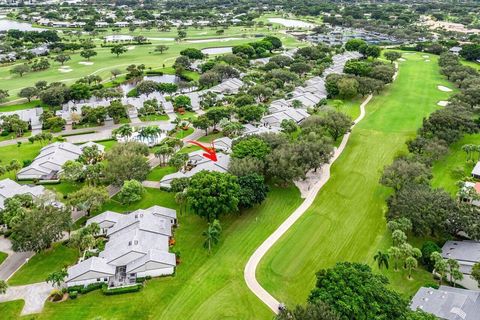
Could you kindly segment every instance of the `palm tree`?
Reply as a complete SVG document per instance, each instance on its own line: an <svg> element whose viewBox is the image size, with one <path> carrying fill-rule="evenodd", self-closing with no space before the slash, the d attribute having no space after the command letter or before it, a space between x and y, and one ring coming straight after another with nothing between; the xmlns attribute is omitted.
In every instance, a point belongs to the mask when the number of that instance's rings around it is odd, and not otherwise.
<svg viewBox="0 0 480 320"><path fill-rule="evenodd" d="M128 138L132 136L133 132L133 128L128 124L123 124L118 128L114 130L114 134L117 135L118 135L123 138Z"/></svg>
<svg viewBox="0 0 480 320"><path fill-rule="evenodd" d="M67 270L64 268L62 270L50 273L47 277L46 280L47 283L52 283L52 285L58 288L60 288L61 285L65 278L66 277L68 276Z"/></svg>
<svg viewBox="0 0 480 320"><path fill-rule="evenodd" d="M407 257L405 261L405 265L408 271L408 277L409 279L413 278L411 276L412 270L416 269L418 265L417 259L413 258L415 257L409 256L411 257Z"/></svg>
<svg viewBox="0 0 480 320"><path fill-rule="evenodd" d="M378 251L376 255L374 256L374 260L377 261L379 269L381 269L384 265L386 269L389 269L389 257L388 253L385 253L381 251Z"/></svg>
<svg viewBox="0 0 480 320"><path fill-rule="evenodd" d="M156 157L161 159L161 165L164 166L165 166L168 157L174 154L174 149L171 147L167 145L162 145L159 149L155 151L155 155Z"/></svg>
<svg viewBox="0 0 480 320"><path fill-rule="evenodd" d="M204 248L208 249L210 255L212 246L218 243L220 238L220 236L222 229L220 224L218 220L216 218L213 222L208 224L208 226L207 230L202 233L205 237Z"/></svg>
<svg viewBox="0 0 480 320"><path fill-rule="evenodd" d="M476 146L469 144L465 144L467 145L463 145L462 148L462 149L465 153L466 151L467 157L466 161L469 161L471 158L472 153L475 149L476 151Z"/></svg>
<svg viewBox="0 0 480 320"><path fill-rule="evenodd" d="M403 253L401 249L398 247L397 247L394 246L390 248L388 252L389 256L393 257L394 261L394 270L397 271L398 271L398 260L402 257Z"/></svg>
<svg viewBox="0 0 480 320"><path fill-rule="evenodd" d="M142 127L139 132L139 136L144 139L148 141L159 136L162 132L162 131L159 127L155 126L145 126L147 127Z"/></svg>
<svg viewBox="0 0 480 320"><path fill-rule="evenodd" d="M183 213L186 206L187 200L187 195L186 191L180 191L175 194L175 201L178 205L179 203L180 210L180 214L182 214Z"/></svg>

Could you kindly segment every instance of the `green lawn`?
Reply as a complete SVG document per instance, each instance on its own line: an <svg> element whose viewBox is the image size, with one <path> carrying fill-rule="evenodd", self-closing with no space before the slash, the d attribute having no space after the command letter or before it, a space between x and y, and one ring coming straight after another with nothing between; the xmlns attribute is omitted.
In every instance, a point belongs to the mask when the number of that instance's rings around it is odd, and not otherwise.
<svg viewBox="0 0 480 320"><path fill-rule="evenodd" d="M17 318L23 308L24 304L25 304L24 300L13 300L15 301L3 302L5 303L0 303L0 314L2 319L13 319Z"/></svg>
<svg viewBox="0 0 480 320"><path fill-rule="evenodd" d="M4 252L1 252L0 250L0 264L2 264L8 256L8 254Z"/></svg>
<svg viewBox="0 0 480 320"><path fill-rule="evenodd" d="M75 183L63 181L61 183L55 184L47 184L43 185L44 187L53 191L57 193L59 198L60 199L64 199L67 195L76 191L77 191L83 187L83 183Z"/></svg>
<svg viewBox="0 0 480 320"><path fill-rule="evenodd" d="M164 121L169 119L168 115L149 115L145 116L140 116L139 119L144 122L153 121Z"/></svg>
<svg viewBox="0 0 480 320"><path fill-rule="evenodd" d="M160 180L166 175L173 173L177 171L175 168L168 166L164 167L158 166L151 170L147 177L147 180L155 181L159 181Z"/></svg>
<svg viewBox="0 0 480 320"><path fill-rule="evenodd" d="M131 211L135 210L139 208L147 208L152 206L156 204L160 204L167 207L174 208L176 207L174 196L176 194L167 192L152 188L145 188L146 192L143 196L142 200L138 202L127 205L121 204L116 196L115 196L109 201L105 204L100 212L103 212L109 210L119 212Z"/></svg>
<svg viewBox="0 0 480 320"><path fill-rule="evenodd" d="M194 132L194 128L192 127L190 127L186 130L181 130L183 129L178 130L175 134L175 138L182 139L188 136Z"/></svg>
<svg viewBox="0 0 480 320"><path fill-rule="evenodd" d="M23 137L25 138L31 136L31 131L26 131L28 132L24 132L22 136L18 137L16 134L17 133L10 133L7 135L6 136L0 135L0 141L12 140L13 139Z"/></svg>
<svg viewBox="0 0 480 320"><path fill-rule="evenodd" d="M78 258L78 251L61 243L56 243L51 249L38 253L34 256L15 273L8 281L9 285L13 286L41 282L45 280L49 273L60 270L65 266L74 264Z"/></svg>
<svg viewBox="0 0 480 320"><path fill-rule="evenodd" d="M477 153L473 157L475 161L467 162L467 154L461 149L464 144L471 144L480 145L480 134L473 134L471 135L466 135L459 141L451 145L447 156L434 164L432 171L433 175L432 185L435 187L444 189L455 196L458 190L457 182L465 180L463 179L471 176L471 172L477 160Z"/></svg>
<svg viewBox="0 0 480 320"><path fill-rule="evenodd" d="M353 120L355 120L360 114L359 105L363 102L364 98L360 97L344 101L341 105L337 106L337 110L342 112L348 115ZM329 99L327 103L328 106L330 106L335 109L333 100Z"/></svg>
<svg viewBox="0 0 480 320"><path fill-rule="evenodd" d="M385 200L390 191L378 183L383 167L391 163L395 155L406 151L405 141L415 135L416 129L422 124L422 119L437 108L436 103L440 100L446 100L449 94L439 91L436 87L440 84L453 87L439 75L436 57L432 56L429 63L423 61L420 54L406 56L407 62L400 63L400 73L398 79L382 94L374 98L367 107L367 116L353 131L345 151L333 166L330 180L319 194L310 208L265 256L257 272L261 284L278 299L289 304L304 303L315 282L315 273L322 268L328 268L340 261L357 261L372 265L375 270L373 256L377 250L388 248L391 244L390 234L386 230L386 221L384 215L386 208ZM412 281L408 281L404 272L381 271L390 278L394 288L407 296L413 294L423 283L431 281L431 276L424 271L415 271Z"/></svg>
<svg viewBox="0 0 480 320"><path fill-rule="evenodd" d="M15 159L21 162L25 160L33 160L38 154L40 150L45 144L42 145L38 142L33 143L28 142L24 142L19 147L16 145L11 145L0 147L0 165L4 165L8 164L11 160ZM12 171L8 173L0 176L0 180L7 178L15 179L15 175Z"/></svg>

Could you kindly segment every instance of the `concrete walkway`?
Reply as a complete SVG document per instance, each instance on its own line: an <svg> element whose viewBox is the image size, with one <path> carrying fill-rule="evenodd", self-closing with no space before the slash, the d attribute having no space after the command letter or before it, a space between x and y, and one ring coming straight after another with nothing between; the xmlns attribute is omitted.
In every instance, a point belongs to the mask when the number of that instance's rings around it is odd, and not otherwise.
<svg viewBox="0 0 480 320"><path fill-rule="evenodd" d="M45 282L30 284L29 285L9 287L6 293L0 295L0 303L9 301L20 300L24 300L25 304L22 310L21 315L25 315L42 312L45 302L53 289L51 285Z"/></svg>
<svg viewBox="0 0 480 320"><path fill-rule="evenodd" d="M276 314L279 313L280 302L274 298L271 294L262 287L256 278L256 270L262 258L289 229L306 211L311 205L315 199L318 193L330 178L330 169L332 165L338 158L344 150L351 134L351 131L344 136L340 145L335 151L331 161L320 169L319 179L317 183L311 188L306 196L304 201L277 229L257 248L248 261L244 269L244 278L247 285L252 292ZM352 130L365 116L365 106L372 100L373 95L369 95L360 106L360 114L352 126ZM393 81L398 77L398 64L395 63L396 72L393 77Z"/></svg>
<svg viewBox="0 0 480 320"><path fill-rule="evenodd" d="M0 265L0 280L7 280L24 264L34 255L34 252L14 252L12 248L11 241L2 236L1 235L0 240L0 251L7 253L8 255L7 259Z"/></svg>

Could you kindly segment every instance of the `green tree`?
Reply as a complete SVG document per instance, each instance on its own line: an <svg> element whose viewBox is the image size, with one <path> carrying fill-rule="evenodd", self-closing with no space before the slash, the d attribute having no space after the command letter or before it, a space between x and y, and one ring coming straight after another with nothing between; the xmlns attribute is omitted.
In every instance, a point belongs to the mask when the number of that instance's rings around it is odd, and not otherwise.
<svg viewBox="0 0 480 320"><path fill-rule="evenodd" d="M20 90L19 95L20 97L25 98L30 102L33 97L37 96L38 92L38 89L34 87L27 87Z"/></svg>
<svg viewBox="0 0 480 320"><path fill-rule="evenodd" d="M275 320L340 320L339 316L330 308L328 304L327 304L320 301L315 303L309 303L305 306L298 305L292 310L284 309L276 316Z"/></svg>
<svg viewBox="0 0 480 320"><path fill-rule="evenodd" d="M113 133L115 136L117 135L123 138L127 138L127 139L131 137L133 133L133 128L128 124L122 124L121 126L113 131Z"/></svg>
<svg viewBox="0 0 480 320"><path fill-rule="evenodd" d="M115 185L122 186L124 181L135 179L139 181L144 181L146 178L150 170L146 156L148 156L149 152L148 147L144 144L136 142L129 142L115 145L106 153L105 158L108 160L106 172L106 179Z"/></svg>
<svg viewBox="0 0 480 320"><path fill-rule="evenodd" d="M387 269L389 268L389 258L390 260L389 254L381 251L379 251L375 254L374 259L377 262L379 270L380 268L381 270L383 266L384 267Z"/></svg>
<svg viewBox="0 0 480 320"><path fill-rule="evenodd" d="M218 219L214 219L212 223L208 223L208 225L207 229L203 233L204 238L205 236L204 247L204 248L208 249L209 255L211 252L212 246L217 244L219 242L222 230L220 223Z"/></svg>
<svg viewBox="0 0 480 320"><path fill-rule="evenodd" d="M480 262L479 264L478 262L474 264L471 271L471 277L476 280L479 288L480 288Z"/></svg>
<svg viewBox="0 0 480 320"><path fill-rule="evenodd" d="M208 109L208 110L205 114L207 118L211 120L213 125L213 130L215 131L217 130L216 126L219 124L222 119L229 118L230 114L230 112L227 108L223 107L215 107Z"/></svg>
<svg viewBox="0 0 480 320"><path fill-rule="evenodd" d="M408 278L411 279L412 279L411 275L413 270L417 268L418 266L417 258L416 260L414 257L410 256L405 259L405 266L408 271Z"/></svg>
<svg viewBox="0 0 480 320"><path fill-rule="evenodd" d="M154 50L156 52L160 52L160 54L162 54L169 49L169 46L165 45L157 45Z"/></svg>
<svg viewBox="0 0 480 320"><path fill-rule="evenodd" d="M242 139L235 142L232 148L232 157L237 158L254 157L252 158L264 159L271 151L270 147L266 142L259 138L254 136L250 136Z"/></svg>
<svg viewBox="0 0 480 320"><path fill-rule="evenodd" d="M208 129L213 125L213 121L212 121L205 115L201 115L192 121L192 124L195 129L205 130L205 135L208 135Z"/></svg>
<svg viewBox="0 0 480 320"><path fill-rule="evenodd" d="M400 52L394 51L388 51L384 53L385 58L393 63L395 61L401 58L402 56Z"/></svg>
<svg viewBox="0 0 480 320"><path fill-rule="evenodd" d="M116 45L111 48L111 53L116 55L118 57L122 54L126 53L128 51L127 48L122 45Z"/></svg>
<svg viewBox="0 0 480 320"><path fill-rule="evenodd" d="M143 186L139 181L135 180L128 180L130 181L125 181L118 195L119 199L122 204L126 204L128 205L132 203L137 202L141 200L143 195L145 192L145 190Z"/></svg>
<svg viewBox="0 0 480 320"><path fill-rule="evenodd" d="M62 54L57 55L54 59L56 61L60 63L63 67L64 63L72 59L71 58L69 55Z"/></svg>
<svg viewBox="0 0 480 320"><path fill-rule="evenodd" d="M0 294L5 294L8 288L8 285L6 281L4 280L0 280Z"/></svg>
<svg viewBox="0 0 480 320"><path fill-rule="evenodd" d="M250 208L254 206L263 202L267 196L269 189L267 185L265 184L264 177L260 175L253 173L239 177L238 178L238 183L240 187L239 198L239 208Z"/></svg>
<svg viewBox="0 0 480 320"><path fill-rule="evenodd" d="M203 54L201 50L194 48L187 48L181 51L180 50L180 55L188 57L190 59L195 60L199 60L203 59L205 55Z"/></svg>
<svg viewBox="0 0 480 320"><path fill-rule="evenodd" d="M75 192L71 193L68 197L68 203L74 207L86 211L88 217L92 213L90 212L98 210L102 207L104 203L108 201L109 197L108 190L104 187L96 187L84 186L83 188Z"/></svg>
<svg viewBox="0 0 480 320"><path fill-rule="evenodd" d="M31 71L31 67L29 65L25 64L18 64L20 65L16 65L10 69L10 73L13 74L17 74L21 77L23 77L24 74L29 72Z"/></svg>
<svg viewBox="0 0 480 320"><path fill-rule="evenodd" d="M61 179L70 182L76 182L82 178L83 174L83 164L77 161L69 160L62 165L62 168Z"/></svg>
<svg viewBox="0 0 480 320"><path fill-rule="evenodd" d="M221 215L236 212L238 208L239 199L238 196L240 188L236 177L227 173L201 171L192 177L187 191L188 199L190 206L194 213L211 221L214 219L218 219Z"/></svg>
<svg viewBox="0 0 480 320"><path fill-rule="evenodd" d="M64 280L68 275L68 273L66 269L63 269L59 271L55 271L49 274L48 275L45 281L48 283L50 283L54 286L58 288L61 286Z"/></svg>
<svg viewBox="0 0 480 320"><path fill-rule="evenodd" d="M81 56L89 61L90 61L90 58L96 56L97 54L97 52L93 50L89 49L86 49L80 52L80 56Z"/></svg>

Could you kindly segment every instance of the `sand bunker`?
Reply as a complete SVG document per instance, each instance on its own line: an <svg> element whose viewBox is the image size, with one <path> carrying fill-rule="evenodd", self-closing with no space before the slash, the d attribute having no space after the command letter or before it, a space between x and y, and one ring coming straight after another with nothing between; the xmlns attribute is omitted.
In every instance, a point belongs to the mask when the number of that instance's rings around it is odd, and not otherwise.
<svg viewBox="0 0 480 320"><path fill-rule="evenodd" d="M57 70L63 73L66 73L71 72L74 70L70 68L60 68Z"/></svg>
<svg viewBox="0 0 480 320"><path fill-rule="evenodd" d="M428 59L426 59L425 62L430 62L430 60Z"/></svg>
<svg viewBox="0 0 480 320"><path fill-rule="evenodd" d="M78 62L78 64L85 65L90 66L88 65L93 65L94 63L95 62L85 61L80 61L82 62Z"/></svg>
<svg viewBox="0 0 480 320"><path fill-rule="evenodd" d="M407 60L403 58L399 58L398 61L399 61L403 62Z"/></svg>
<svg viewBox="0 0 480 320"><path fill-rule="evenodd" d="M424 55L421 57L425 58L429 58L429 56L428 55Z"/></svg>
<svg viewBox="0 0 480 320"><path fill-rule="evenodd" d="M129 46L128 45L127 50L131 50L135 49L135 46Z"/></svg>
<svg viewBox="0 0 480 320"><path fill-rule="evenodd" d="M449 102L447 101L440 101L436 104L439 106L440 106L444 107L447 106Z"/></svg>
<svg viewBox="0 0 480 320"><path fill-rule="evenodd" d="M449 88L444 86L439 85L439 86L436 87L441 91L446 92L450 92L453 90Z"/></svg>

